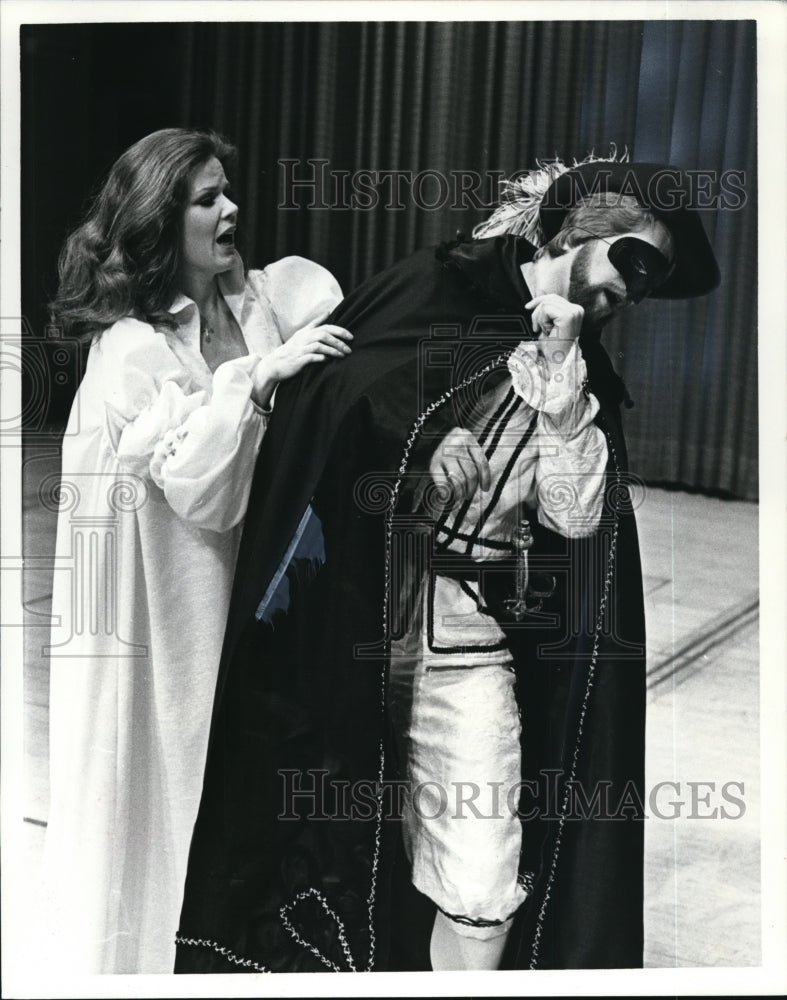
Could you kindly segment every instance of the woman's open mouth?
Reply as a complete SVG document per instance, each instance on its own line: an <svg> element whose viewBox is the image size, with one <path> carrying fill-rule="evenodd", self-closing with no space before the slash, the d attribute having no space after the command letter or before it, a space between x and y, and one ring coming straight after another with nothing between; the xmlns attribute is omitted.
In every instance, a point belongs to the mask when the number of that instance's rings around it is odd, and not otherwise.
<svg viewBox="0 0 787 1000"><path fill-rule="evenodd" d="M221 246L228 249L234 249L234 243L235 229L225 231L215 240Z"/></svg>

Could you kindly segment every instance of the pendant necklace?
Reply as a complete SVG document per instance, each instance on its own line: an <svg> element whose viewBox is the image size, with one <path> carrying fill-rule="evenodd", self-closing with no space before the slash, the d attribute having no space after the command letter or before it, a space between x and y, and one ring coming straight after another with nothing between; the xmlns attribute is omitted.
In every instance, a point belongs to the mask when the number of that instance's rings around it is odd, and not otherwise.
<svg viewBox="0 0 787 1000"><path fill-rule="evenodd" d="M214 330L207 320L201 318L201 332L204 342L210 343L214 334Z"/></svg>

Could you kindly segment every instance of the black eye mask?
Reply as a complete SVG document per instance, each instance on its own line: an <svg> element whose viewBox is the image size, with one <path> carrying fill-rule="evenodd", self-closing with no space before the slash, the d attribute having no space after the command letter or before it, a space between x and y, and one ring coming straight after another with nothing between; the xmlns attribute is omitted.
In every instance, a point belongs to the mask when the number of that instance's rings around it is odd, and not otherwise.
<svg viewBox="0 0 787 1000"><path fill-rule="evenodd" d="M608 252L609 260L622 276L626 286L628 297L634 303L640 302L662 284L670 275L672 266L664 255L651 244L634 237L623 237L610 245Z"/></svg>

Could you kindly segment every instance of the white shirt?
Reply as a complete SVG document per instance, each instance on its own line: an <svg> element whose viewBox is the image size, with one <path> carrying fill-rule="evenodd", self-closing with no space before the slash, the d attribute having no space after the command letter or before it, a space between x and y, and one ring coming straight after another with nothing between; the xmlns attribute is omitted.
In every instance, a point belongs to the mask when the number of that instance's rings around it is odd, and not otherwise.
<svg viewBox="0 0 787 1000"><path fill-rule="evenodd" d="M509 359L509 377L481 398L470 428L485 450L491 471L491 487L485 492L479 486L468 504L461 505L438 520L435 534L436 546L480 561L512 557L511 542L524 504L535 508L540 523L561 535L575 538L590 535L598 528L603 508L608 454L605 436L594 421L600 407L594 394L585 391L586 365L576 342L548 379L539 361L536 342L522 342ZM511 659L502 631L494 618L480 610L482 601L474 584L463 588L456 580L438 573L435 577L433 595L418 627L422 630L422 657L429 666L471 666L494 662L507 662Z"/></svg>
<svg viewBox="0 0 787 1000"><path fill-rule="evenodd" d="M452 551L463 552L477 559L495 559L511 554L503 546L510 543L523 503L535 507L541 524L567 537L581 537L593 533L598 526L603 505L607 451L604 433L594 422L600 406L594 394L584 391L587 370L578 345L574 343L548 379L538 359L536 342L522 342L508 360L509 377L481 398L470 427L487 454L491 475L491 488L485 492L478 487L468 505L461 506L439 521L436 539Z"/></svg>

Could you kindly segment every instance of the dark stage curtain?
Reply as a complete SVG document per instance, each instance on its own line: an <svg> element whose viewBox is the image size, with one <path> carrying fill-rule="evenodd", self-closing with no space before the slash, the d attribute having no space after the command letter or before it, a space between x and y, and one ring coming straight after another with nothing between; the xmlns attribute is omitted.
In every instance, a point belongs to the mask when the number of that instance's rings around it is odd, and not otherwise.
<svg viewBox="0 0 787 1000"><path fill-rule="evenodd" d="M97 72L77 86L83 134L98 143L100 168L140 135L165 124L210 125L232 137L241 151L234 185L245 222L245 257L254 266L296 252L329 266L346 290L416 248L467 232L489 212L499 177L533 165L536 158L608 155L612 142L636 159L664 160L697 171L743 171L743 206L704 213L723 273L722 287L709 298L687 303L646 303L617 321L604 338L637 406L625 414L632 468L646 480L751 498L757 497L756 238L756 55L754 22L593 22L285 23L139 25L147 40L131 52L115 26L80 26L83 57L107 69L96 89ZM366 208L345 206L360 172L366 170ZM111 102L115 111L96 128L92 115ZM61 39L72 26L36 30ZM85 171L80 199L99 171ZM130 74L136 81L131 105L126 84ZM47 138L30 127L40 146ZM310 183L292 188L287 178Z"/></svg>

